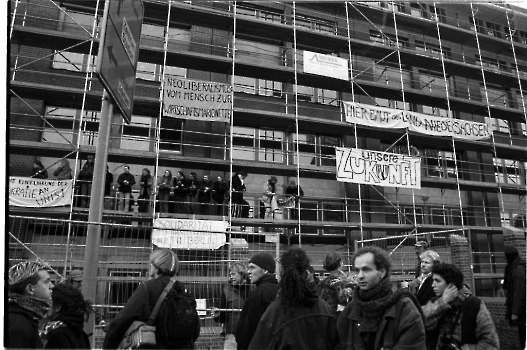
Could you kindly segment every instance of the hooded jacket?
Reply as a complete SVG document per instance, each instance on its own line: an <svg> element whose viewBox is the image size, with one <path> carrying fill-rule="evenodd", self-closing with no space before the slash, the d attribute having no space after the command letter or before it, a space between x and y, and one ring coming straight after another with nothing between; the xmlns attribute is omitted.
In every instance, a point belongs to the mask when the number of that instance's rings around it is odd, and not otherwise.
<svg viewBox="0 0 527 350"><path fill-rule="evenodd" d="M278 290L278 282L274 274L268 274L263 276L255 283L257 287L251 292L243 307L235 334L236 341L238 345L238 350L247 349L256 330L259 322L267 308L276 298Z"/></svg>
<svg viewBox="0 0 527 350"><path fill-rule="evenodd" d="M45 348L54 349L90 349L90 342L87 334L83 331L84 321L84 315L80 313L58 313L52 319L52 321L47 324L45 329L44 336L46 340Z"/></svg>
<svg viewBox="0 0 527 350"><path fill-rule="evenodd" d="M280 294L277 298L266 310L250 343L249 349L306 349L321 350L334 349L338 340L336 328L336 319L330 306L324 301L318 298L314 290L306 290L304 299L289 312L285 311L281 304L281 299Z"/></svg>

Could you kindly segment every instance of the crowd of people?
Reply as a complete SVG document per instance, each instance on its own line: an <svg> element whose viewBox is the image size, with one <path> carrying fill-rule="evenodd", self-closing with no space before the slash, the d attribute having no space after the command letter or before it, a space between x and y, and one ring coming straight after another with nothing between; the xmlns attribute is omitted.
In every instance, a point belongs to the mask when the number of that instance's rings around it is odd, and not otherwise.
<svg viewBox="0 0 527 350"><path fill-rule="evenodd" d="M484 302L472 294L460 269L455 265L443 262L435 251L425 250L420 253L421 273L414 283L416 287L395 287L391 280L392 260L386 251L374 246L366 246L358 249L351 258L352 274L342 272L342 258L338 252L329 252L323 263L328 276L320 281L316 278L311 260L302 248L290 248L277 259L268 253L262 252L251 256L247 265L242 262L233 263L229 268L229 281L222 289L218 305L212 309L213 319L223 325L224 349L412 349L421 350L464 349L500 349L499 340L493 320ZM78 281L82 272L73 270L68 279L54 286L45 266L37 262L24 261L11 267L8 274L9 288L6 348L89 348L89 335L83 331L83 325L93 310L91 302L83 298ZM103 349L116 349L137 321L154 325L156 348L193 349L200 334L201 325L196 308L196 300L176 278L179 270L179 260L174 250L162 248L154 250L150 257L149 279L136 289L124 307L108 326ZM525 261L514 246L506 246L505 253L508 263L505 276L507 320L519 327L519 341L525 343ZM45 326L40 330L39 320L47 318ZM425 287L429 292L418 292ZM279 265L280 276L275 274Z"/></svg>

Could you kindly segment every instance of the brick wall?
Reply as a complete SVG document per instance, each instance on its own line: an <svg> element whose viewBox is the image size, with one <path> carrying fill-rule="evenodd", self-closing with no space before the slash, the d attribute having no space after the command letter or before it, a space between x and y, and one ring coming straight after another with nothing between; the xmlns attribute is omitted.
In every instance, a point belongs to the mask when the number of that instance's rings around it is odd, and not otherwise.
<svg viewBox="0 0 527 350"><path fill-rule="evenodd" d="M472 289L474 288L473 277L472 264L471 260L472 256L469 244L467 238L459 235L452 234L450 235L451 253L451 263L459 267L464 277L464 281L470 285Z"/></svg>
<svg viewBox="0 0 527 350"><path fill-rule="evenodd" d="M491 314L499 336L500 342L500 349L505 350L520 350L522 349L519 344L517 327L511 328L508 323L505 319L505 298L489 298L483 297L479 299L481 299L489 310Z"/></svg>

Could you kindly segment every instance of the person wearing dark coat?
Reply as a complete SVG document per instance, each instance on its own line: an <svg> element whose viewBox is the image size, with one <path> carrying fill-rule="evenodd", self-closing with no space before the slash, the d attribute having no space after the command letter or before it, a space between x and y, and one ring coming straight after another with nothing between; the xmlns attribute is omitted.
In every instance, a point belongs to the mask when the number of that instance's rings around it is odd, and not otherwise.
<svg viewBox="0 0 527 350"><path fill-rule="evenodd" d="M35 160L33 164L33 168L30 177L35 178L43 179L47 179L48 177L48 173L44 166L40 160Z"/></svg>
<svg viewBox="0 0 527 350"><path fill-rule="evenodd" d="M506 313L505 317L511 326L518 326L519 338L521 348L525 348L526 344L526 264L525 260L521 258L516 247L512 246L506 246L504 250L507 262L504 277L504 287L506 294Z"/></svg>
<svg viewBox="0 0 527 350"><path fill-rule="evenodd" d="M147 322L161 294L170 281L171 277L175 276L179 270L179 261L176 254L172 250L163 248L154 251L150 256L150 263L151 263L149 275L151 279L139 285L123 308L109 326L103 345L103 349L116 349L120 343L125 333L134 320ZM194 342L198 339L200 332L200 325L198 321L195 331L190 335L191 341L179 348L186 349L194 349ZM175 281L173 288L178 292L185 292L185 287L181 282ZM162 343L156 334L157 347L162 348L167 348L167 345Z"/></svg>
<svg viewBox="0 0 527 350"><path fill-rule="evenodd" d="M239 171L231 178L232 186L232 216L235 217L247 218L249 214L249 203L244 200L244 193L246 190L246 186L244 181L247 176L247 172L243 171Z"/></svg>
<svg viewBox="0 0 527 350"><path fill-rule="evenodd" d="M251 258L249 262L248 272L251 283L257 286L250 294L243 307L235 334L236 341L238 345L238 350L243 350L248 349L254 334L257 328L261 318L269 305L275 300L278 290L278 282L275 275L275 262L273 257L267 253L258 253Z"/></svg>
<svg viewBox="0 0 527 350"><path fill-rule="evenodd" d="M93 310L90 302L87 302L80 291L74 286L67 283L60 283L54 287L52 296L53 304L50 320L45 326L41 336L45 341L45 348L52 349L91 349L88 335L83 330L84 324Z"/></svg>
<svg viewBox="0 0 527 350"><path fill-rule="evenodd" d="M228 187L226 183L221 176L217 176L217 180L213 185L212 198L216 203L216 215L225 215L224 208L225 197L225 193L228 191Z"/></svg>
<svg viewBox="0 0 527 350"><path fill-rule="evenodd" d="M148 213L149 212L151 196L152 192L153 181L150 170L147 168L142 169L142 173L139 184L140 186L140 190L138 200L138 212Z"/></svg>
<svg viewBox="0 0 527 350"><path fill-rule="evenodd" d="M172 172L169 170L165 170L164 174L160 180L158 188L159 203L159 207L158 211L161 213L169 213L169 202L170 194L172 187Z"/></svg>
<svg viewBox="0 0 527 350"><path fill-rule="evenodd" d="M277 297L266 310L249 345L249 349L292 349L319 350L334 349L338 341L336 326L336 317L328 304L317 296L312 284L307 281L308 275L309 259L305 251L299 248L287 250L280 258L281 270L281 278L279 284L279 292Z"/></svg>
<svg viewBox="0 0 527 350"><path fill-rule="evenodd" d="M53 174L57 179L62 180L72 179L72 171L69 164L69 160L67 158L63 158L62 160L61 158L60 164L54 172Z"/></svg>
<svg viewBox="0 0 527 350"><path fill-rule="evenodd" d="M209 215L209 209L213 185L211 180L210 180L208 175L203 175L203 180L198 183L198 201L200 204L200 214L205 215Z"/></svg>
<svg viewBox="0 0 527 350"><path fill-rule="evenodd" d="M252 286L248 277L246 265L242 263L234 263L229 270L229 283L223 287L219 307L221 309L230 309L241 310L245 302L249 295ZM236 350L237 346L234 334L236 330L240 316L240 311L218 311L214 310L214 321L223 323L223 333L225 336L223 350Z"/></svg>
<svg viewBox="0 0 527 350"><path fill-rule="evenodd" d="M364 246L356 251L352 259L355 269L358 286L354 291L352 300L341 313L337 321L337 330L341 349L392 349L425 350L425 331L422 313L415 296L407 291L399 290L394 293L390 279L391 260L387 252L375 246Z"/></svg>
<svg viewBox="0 0 527 350"><path fill-rule="evenodd" d="M94 168L94 155L88 155L87 160L81 169L78 176L77 180L79 184L80 188L81 201L80 206L82 208L89 208L90 199Z"/></svg>
<svg viewBox="0 0 527 350"><path fill-rule="evenodd" d="M7 316L5 319L5 332L6 330L4 345L7 348L43 348L43 344L38 331L39 322L48 311L51 306L51 291L53 287L49 274L46 270L45 266L40 263L32 261L23 261L11 267L8 272L8 276L9 290L7 308Z"/></svg>
<svg viewBox="0 0 527 350"><path fill-rule="evenodd" d="M188 207L185 202L189 191L188 186L188 181L182 171L178 171L173 181L174 195L174 209L176 213L188 213Z"/></svg>
<svg viewBox="0 0 527 350"><path fill-rule="evenodd" d="M119 202L120 210L124 212L128 212L130 208L129 209L129 204L131 196L132 190L132 186L136 184L135 178L129 171L129 166L125 164L123 173L119 175L117 182L120 185L118 189L119 195Z"/></svg>
<svg viewBox="0 0 527 350"><path fill-rule="evenodd" d="M341 253L336 252L327 253L323 266L324 269L330 274L320 281L320 296L322 300L326 301L333 311L335 316L337 317L347 304L347 300L343 299L341 295L342 290L347 287L347 276L341 269L343 265Z"/></svg>
<svg viewBox="0 0 527 350"><path fill-rule="evenodd" d="M432 250L426 250L420 255L421 269L422 274L420 280L420 284L418 285L416 293L415 293L420 305L423 306L427 304L430 300L436 296L433 289L432 285L433 281L432 273L431 273L433 264L438 263L441 261L438 253Z"/></svg>

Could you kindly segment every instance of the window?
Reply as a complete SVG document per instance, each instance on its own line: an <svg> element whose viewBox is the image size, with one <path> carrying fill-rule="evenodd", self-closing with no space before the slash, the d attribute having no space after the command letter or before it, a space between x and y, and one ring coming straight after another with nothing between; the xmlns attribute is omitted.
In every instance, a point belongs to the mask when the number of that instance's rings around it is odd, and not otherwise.
<svg viewBox="0 0 527 350"><path fill-rule="evenodd" d="M182 152L182 144L183 124L183 120L175 118L167 117L162 117L161 120L160 136L159 141L159 150L161 151Z"/></svg>
<svg viewBox="0 0 527 350"><path fill-rule="evenodd" d="M388 85L401 86L401 75L403 80L407 85L410 81L410 72L403 68L401 71L398 67L389 65L381 64L374 62L373 69L373 81L381 83Z"/></svg>
<svg viewBox="0 0 527 350"><path fill-rule="evenodd" d="M524 78L527 77L527 66L518 64L517 66L515 63L511 63L511 68L513 72L515 72L517 71L520 76Z"/></svg>
<svg viewBox="0 0 527 350"><path fill-rule="evenodd" d="M335 151L335 147L340 146L340 139L335 137L309 134L300 134L298 137L297 134L293 134L293 138L289 149L293 160L293 164L297 164L297 145L300 156L300 164L322 166L336 166Z"/></svg>
<svg viewBox="0 0 527 350"><path fill-rule="evenodd" d="M489 22L487 20L486 25L487 23L486 29L487 27L486 34L488 35L500 38L502 37L501 32L500 25L496 24L497 23Z"/></svg>
<svg viewBox="0 0 527 350"><path fill-rule="evenodd" d="M491 58L487 57L481 56L481 60L479 55L477 55L476 58L476 62L480 65L484 67L493 68L491 69L507 70L507 67L506 62Z"/></svg>
<svg viewBox="0 0 527 350"><path fill-rule="evenodd" d="M282 22L282 17L283 19L282 13L269 9L258 8L247 4L237 5L236 10L237 14L242 15L254 17L263 20L277 22Z"/></svg>
<svg viewBox="0 0 527 350"><path fill-rule="evenodd" d="M284 133L280 131L270 130L259 130L259 135L258 139L259 143L258 154L258 161L280 163L284 163L284 154L283 150L284 140Z"/></svg>
<svg viewBox="0 0 527 350"><path fill-rule="evenodd" d="M241 76L234 76L234 88L235 92L243 92L251 94L261 95L265 96L282 97L282 83L278 81L259 79Z"/></svg>
<svg viewBox="0 0 527 350"><path fill-rule="evenodd" d="M526 164L515 160L496 158L494 158L494 167L496 182L502 184L521 185L525 185L526 181L525 176Z"/></svg>
<svg viewBox="0 0 527 350"><path fill-rule="evenodd" d="M323 104L336 106L340 106L340 100L336 91L311 87L307 86L297 85L298 99L299 101L303 101Z"/></svg>
<svg viewBox="0 0 527 350"><path fill-rule="evenodd" d="M306 28L318 31L335 34L335 24L334 22L312 17L297 14L295 18L296 24L297 26Z"/></svg>
<svg viewBox="0 0 527 350"><path fill-rule="evenodd" d="M475 18L476 28L478 33L485 34L484 21L480 19ZM469 18L470 28L471 30L475 30L474 25L474 19L471 15Z"/></svg>
<svg viewBox="0 0 527 350"><path fill-rule="evenodd" d="M416 51L421 52L426 52L428 56L432 56L439 57L441 54L441 47L438 45L415 40L415 47ZM451 50L448 48L442 47L444 57L447 58L451 58Z"/></svg>
<svg viewBox="0 0 527 350"><path fill-rule="evenodd" d="M424 165L426 168L426 175L431 177L450 178L456 178L456 164L453 152L447 151L441 151L437 150L425 149L424 152ZM457 161L459 165L461 157L460 154L457 154ZM460 173L460 178L462 177Z"/></svg>
<svg viewBox="0 0 527 350"><path fill-rule="evenodd" d="M447 23L445 9L437 7L433 8L435 7L433 5L429 5L431 14L433 19L442 23Z"/></svg>
<svg viewBox="0 0 527 350"><path fill-rule="evenodd" d="M395 35L381 32L374 30L370 30L370 41L374 43L378 43L386 46L390 46L397 47L397 39ZM409 48L409 42L408 38L403 37L399 36L398 38L399 42L399 48Z"/></svg>
<svg viewBox="0 0 527 350"><path fill-rule="evenodd" d="M452 117L453 115L451 111L450 112L446 109L435 107L434 107L423 105L423 113L425 114L432 115L445 118Z"/></svg>
<svg viewBox="0 0 527 350"><path fill-rule="evenodd" d="M284 65L282 54L282 47L278 42L273 44L254 41L255 40L248 40L241 38L236 38L236 55L238 59L266 65L270 64L277 65Z"/></svg>
<svg viewBox="0 0 527 350"><path fill-rule="evenodd" d="M489 105L494 106L503 106L508 107L509 103L508 94L508 89L503 87L490 85L491 84L487 84L487 95L489 103ZM481 86L481 89L484 90L484 86Z"/></svg>
<svg viewBox="0 0 527 350"><path fill-rule="evenodd" d="M446 95L446 90L447 88L444 77L441 73L437 72L424 71L420 70L419 73L420 90L427 91L435 94Z"/></svg>
<svg viewBox="0 0 527 350"><path fill-rule="evenodd" d="M411 108L409 103L403 103L402 101L396 100L391 100L379 98L374 98L374 99L378 106L384 107L393 108L401 110L411 111ZM406 109L405 107L406 104Z"/></svg>
<svg viewBox="0 0 527 350"><path fill-rule="evenodd" d="M424 18L428 18L428 12L426 8L426 5L422 5L419 3L411 3L410 6L410 13L412 16Z"/></svg>

